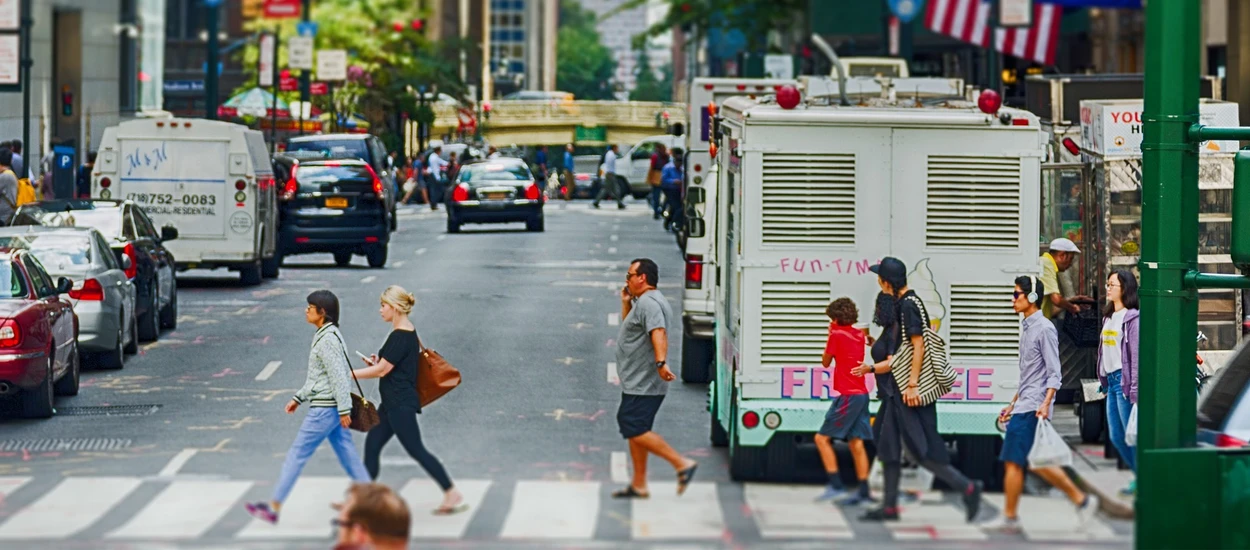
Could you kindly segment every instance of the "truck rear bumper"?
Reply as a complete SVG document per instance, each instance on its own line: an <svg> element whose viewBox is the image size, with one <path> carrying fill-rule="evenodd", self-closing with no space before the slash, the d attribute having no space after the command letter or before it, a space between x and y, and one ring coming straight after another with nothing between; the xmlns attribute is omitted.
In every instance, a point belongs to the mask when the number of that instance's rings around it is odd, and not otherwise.
<svg viewBox="0 0 1250 550"><path fill-rule="evenodd" d="M683 314L683 330L685 335L690 338L697 339L712 339L715 335L715 318L712 314L692 313L688 312Z"/></svg>
<svg viewBox="0 0 1250 550"><path fill-rule="evenodd" d="M830 405L830 400L744 399L737 403L737 417L730 420L736 424L739 445L758 447L766 446L776 432L816 433L820 428ZM1005 403L973 403L952 401L938 403L938 431L944 435L1001 435L996 428L997 417ZM775 429L769 429L763 421L754 428L744 428L740 417L748 411L754 411L763 419L772 412L780 416L780 422ZM875 415L880 403L874 398L870 403L870 411Z"/></svg>

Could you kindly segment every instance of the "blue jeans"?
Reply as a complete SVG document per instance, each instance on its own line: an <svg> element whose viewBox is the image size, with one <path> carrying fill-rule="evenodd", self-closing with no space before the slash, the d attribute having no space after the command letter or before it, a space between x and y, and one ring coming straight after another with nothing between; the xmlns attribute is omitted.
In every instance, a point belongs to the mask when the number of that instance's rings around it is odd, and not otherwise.
<svg viewBox="0 0 1250 550"><path fill-rule="evenodd" d="M1126 429L1133 405L1124 394L1122 390L1122 371L1117 371L1107 376L1108 384L1108 393L1106 404L1109 436L1113 445L1121 457L1131 470L1136 471L1135 448L1127 444L1125 440Z"/></svg>
<svg viewBox="0 0 1250 550"><path fill-rule="evenodd" d="M652 207L655 215L658 216L662 215L662 205L661 201L662 191L659 186L652 186L650 192L648 202Z"/></svg>
<svg viewBox="0 0 1250 550"><path fill-rule="evenodd" d="M285 501L304 466L324 440L328 439L343 468L354 481L368 483L371 479L354 445L349 430L341 426L337 410L329 407L311 407L305 417L298 433L288 452L272 496L272 501L280 504Z"/></svg>

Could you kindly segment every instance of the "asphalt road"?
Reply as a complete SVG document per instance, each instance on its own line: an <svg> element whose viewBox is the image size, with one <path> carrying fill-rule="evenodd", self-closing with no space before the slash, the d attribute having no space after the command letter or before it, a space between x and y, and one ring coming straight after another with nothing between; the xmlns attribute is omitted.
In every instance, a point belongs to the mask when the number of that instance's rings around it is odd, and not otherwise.
<svg viewBox="0 0 1250 550"><path fill-rule="evenodd" d="M383 454L381 481L401 490L413 511L415 548L828 548L836 540L839 547L989 548L1051 546L1125 547L1130 543L1131 524L1103 519L1084 533L1073 533L1074 516L1065 502L1051 496L1025 497L1025 536L988 536L962 523L962 512L951 498L935 493L905 511L906 521L886 527L857 522L857 511L810 503L820 487L732 483L724 450L709 448L705 385L673 383L655 426L677 449L701 462L696 484L680 500L673 495L673 470L660 460L651 461L652 500L632 502L613 501L608 494L627 479L624 448L614 417L620 394L611 379L620 290L629 259L649 256L661 266L660 289L679 313L683 268L675 243L636 201L625 211L578 202L549 204L545 233L526 233L522 225L466 227L463 234L445 236L443 211L404 210L386 269L368 269L360 256L347 268L335 268L329 254L289 257L279 279L253 288L240 287L231 272L191 272L179 278L180 322L117 371L85 371L79 397L58 399L58 416L46 421L0 419L0 548L326 548L331 534L329 502L339 499L348 482L330 449L322 447L306 467L277 527L254 523L241 507L245 501L266 500L304 411L286 416L282 408L303 381L312 329L302 318L308 292L327 287L341 297L343 330L350 349L376 352L390 329L378 316L379 294L390 283L405 286L419 299L412 318L424 341L461 369L465 383L419 416L427 446L443 461L473 507L453 518L431 516L440 494L395 440ZM680 359L680 321L670 328L671 360ZM366 394L376 397L376 383L365 383Z"/></svg>

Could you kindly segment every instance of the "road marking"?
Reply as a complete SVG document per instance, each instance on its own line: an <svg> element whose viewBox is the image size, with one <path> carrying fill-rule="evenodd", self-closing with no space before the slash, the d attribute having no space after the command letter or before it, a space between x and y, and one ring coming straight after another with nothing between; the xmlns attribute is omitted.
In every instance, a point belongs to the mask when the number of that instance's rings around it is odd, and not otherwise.
<svg viewBox="0 0 1250 550"><path fill-rule="evenodd" d="M609 326L618 326L620 321L620 312L613 312L608 314L608 322Z"/></svg>
<svg viewBox="0 0 1250 550"><path fill-rule="evenodd" d="M448 517L435 515L430 512L438 507L442 498L442 492L435 482L429 479L411 479L400 492L400 496L407 502L412 520L411 534L413 539L458 539L463 537L468 525L481 505L485 495L491 484L490 480L456 480L456 486L462 494L469 509L465 512Z"/></svg>
<svg viewBox="0 0 1250 550"><path fill-rule="evenodd" d="M1115 540L1120 538L1106 523L1096 517L1087 523L1083 529L1079 528L1072 504L1065 498L1058 498L1024 495L1021 500L1020 507L1029 512L1020 516L1020 523L1025 539L1031 541L1040 540L1074 542L1105 540ZM1001 494L985 494L985 501L1002 510L1005 505Z"/></svg>
<svg viewBox="0 0 1250 550"><path fill-rule="evenodd" d="M176 481L170 484L127 523L105 535L106 538L191 539L202 536L227 513L234 509L238 502L253 485L252 481L204 480Z"/></svg>
<svg viewBox="0 0 1250 550"><path fill-rule="evenodd" d="M608 383L615 385L619 385L620 383L616 362L607 362L607 379Z"/></svg>
<svg viewBox="0 0 1250 550"><path fill-rule="evenodd" d="M612 234L610 237L610 241L615 242L616 242L619 240L619 236L615 234Z"/></svg>
<svg viewBox="0 0 1250 550"><path fill-rule="evenodd" d="M676 482L650 482L650 499L632 499L632 538L636 540L657 539L719 539L725 531L726 527L716 485L710 482L695 482L690 484L683 496L676 496Z"/></svg>
<svg viewBox="0 0 1250 550"><path fill-rule="evenodd" d="M611 453L610 458L610 469L611 479L614 484L626 484L631 482L627 466L627 460L626 453L621 451L616 451Z"/></svg>
<svg viewBox="0 0 1250 550"><path fill-rule="evenodd" d="M98 521L143 482L137 477L71 477L64 480L31 505L13 514L0 528L0 539L63 539L71 537Z"/></svg>
<svg viewBox="0 0 1250 550"><path fill-rule="evenodd" d="M574 481L518 481L515 486L512 504L500 535L501 539L557 538L562 539L589 539L593 537L600 507L600 486L599 482Z"/></svg>
<svg viewBox="0 0 1250 550"><path fill-rule="evenodd" d="M361 283L364 284L368 284L373 282L378 278L375 276L368 276L361 279Z"/></svg>
<svg viewBox="0 0 1250 550"><path fill-rule="evenodd" d="M207 301L184 301L181 305L185 307L208 307L212 306L221 307L251 307L262 304L260 301L248 300L209 300ZM290 281L284 279L284 283L289 283Z"/></svg>
<svg viewBox="0 0 1250 550"><path fill-rule="evenodd" d="M420 256L424 254L427 250L426 248L420 248L415 251L415 255Z"/></svg>
<svg viewBox="0 0 1250 550"><path fill-rule="evenodd" d="M276 525L254 518L237 533L236 537L242 539L326 539L332 535L331 520L337 517L337 512L330 507L329 503L342 501L348 488L352 483L351 479L341 475L329 477L304 476L298 479L282 509L282 521Z"/></svg>
<svg viewBox="0 0 1250 550"><path fill-rule="evenodd" d="M171 459L159 472L158 477L171 477L177 474L180 469L197 453L197 449L192 448L188 448L182 450Z"/></svg>
<svg viewBox="0 0 1250 550"><path fill-rule="evenodd" d="M446 239L448 237L444 234L440 234L442 235L438 235L436 238L437 241L442 241Z"/></svg>
<svg viewBox="0 0 1250 550"><path fill-rule="evenodd" d="M260 381L268 380L281 365L282 361L269 361L266 365L255 378L255 380Z"/></svg>
<svg viewBox="0 0 1250 550"><path fill-rule="evenodd" d="M4 497L18 490L32 479L31 477L13 476L7 476L5 477L0 477L0 504L3 503Z"/></svg>
<svg viewBox="0 0 1250 550"><path fill-rule="evenodd" d="M393 268L402 268L405 262L401 261L396 261L398 262L394 262L391 264Z"/></svg>
<svg viewBox="0 0 1250 550"><path fill-rule="evenodd" d="M894 539L903 541L914 540L987 540L988 536L978 525L966 523L965 512L962 507L950 505L944 501L941 493L931 491L923 494L919 504L907 507L898 522L888 522L884 525L891 533Z"/></svg>
<svg viewBox="0 0 1250 550"><path fill-rule="evenodd" d="M611 254L616 254L617 252L617 248L615 247L609 247L608 249L608 253Z"/></svg>
<svg viewBox="0 0 1250 550"><path fill-rule="evenodd" d="M842 512L836 507L815 506L810 502L815 492L813 486L746 483L744 490L744 500L757 524L762 537L766 539L789 539L793 538L808 539L854 539L854 534Z"/></svg>

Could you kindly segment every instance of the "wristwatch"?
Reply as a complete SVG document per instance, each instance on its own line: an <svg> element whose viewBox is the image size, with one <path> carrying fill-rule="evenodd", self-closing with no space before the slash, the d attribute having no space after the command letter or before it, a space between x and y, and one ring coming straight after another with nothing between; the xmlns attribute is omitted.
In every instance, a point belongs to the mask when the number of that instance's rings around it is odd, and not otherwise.
<svg viewBox="0 0 1250 550"><path fill-rule="evenodd" d="M660 361L656 361L656 368L657 370L662 368L666 366L666 360L658 360Z"/></svg>

